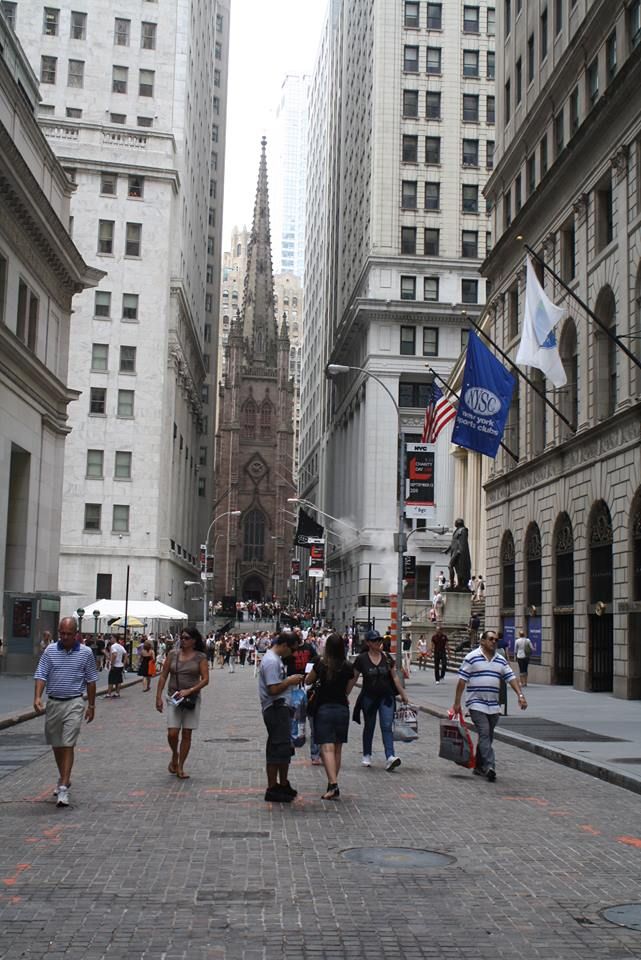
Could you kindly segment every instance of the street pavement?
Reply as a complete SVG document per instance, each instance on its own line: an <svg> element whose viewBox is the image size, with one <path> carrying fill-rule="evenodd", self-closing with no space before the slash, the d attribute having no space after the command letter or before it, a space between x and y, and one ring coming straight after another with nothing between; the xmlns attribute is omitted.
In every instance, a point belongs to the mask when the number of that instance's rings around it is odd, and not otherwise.
<svg viewBox="0 0 641 960"><path fill-rule="evenodd" d="M154 696L132 685L118 701L99 699L96 720L82 730L68 809L57 809L51 793L56 779L50 751L34 749L45 725L41 717L0 731L0 747L7 749L29 735L34 751L0 780L0 958L41 960L363 960L373 958L508 960L628 960L641 957L641 932L607 922L600 911L614 905L641 901L641 824L638 795L506 743L497 744L497 782L492 784L438 758L438 718L421 713L419 742L397 748L403 764L395 773L385 773L378 734L373 768L360 766L360 729L352 723L338 803L319 800L326 785L322 768L311 766L306 746L297 752L290 778L301 794L291 806L264 803L264 733L252 669L229 673L216 669L204 695L201 723L187 767L192 779L180 781L168 774L164 719L154 710ZM432 679L411 675L408 690L413 700L436 696ZM362 847L386 848L386 866L347 859ZM416 849L446 856L442 865L412 865ZM438 696L447 702L455 681L449 676ZM527 690L534 705L539 687Z"/></svg>

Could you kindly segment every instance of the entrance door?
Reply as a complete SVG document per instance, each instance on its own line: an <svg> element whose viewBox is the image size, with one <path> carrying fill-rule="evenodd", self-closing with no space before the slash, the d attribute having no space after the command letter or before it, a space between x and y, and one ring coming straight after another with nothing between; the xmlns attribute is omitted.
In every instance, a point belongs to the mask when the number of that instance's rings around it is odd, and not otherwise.
<svg viewBox="0 0 641 960"><path fill-rule="evenodd" d="M612 527L610 513L604 501L598 501L592 509L589 522L590 602L595 604L595 612L589 616L589 655L590 689L595 692L608 692L613 690L613 619L612 615L613 587ZM603 611L600 617L596 611L596 607Z"/></svg>
<svg viewBox="0 0 641 960"><path fill-rule="evenodd" d="M254 575L247 578L243 583L242 598L245 601L254 601L259 602L264 599L265 592L263 580L259 577Z"/></svg>
<svg viewBox="0 0 641 960"><path fill-rule="evenodd" d="M611 692L613 688L613 618L611 614L604 614L600 616L594 614L589 617L591 684L591 692Z"/></svg>
<svg viewBox="0 0 641 960"><path fill-rule="evenodd" d="M573 681L574 661L574 619L573 614L560 614L554 616L554 682L560 685L572 685Z"/></svg>

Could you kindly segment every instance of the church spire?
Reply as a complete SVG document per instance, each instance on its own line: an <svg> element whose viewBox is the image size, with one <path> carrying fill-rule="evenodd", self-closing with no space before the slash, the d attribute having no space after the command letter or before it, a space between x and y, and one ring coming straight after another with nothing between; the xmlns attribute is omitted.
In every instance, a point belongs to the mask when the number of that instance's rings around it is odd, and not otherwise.
<svg viewBox="0 0 641 960"><path fill-rule="evenodd" d="M261 154L252 228L248 248L248 258L244 289L242 314L243 330L248 360L251 365L262 364L271 367L276 367L276 349L278 332L274 309L274 294L271 251L266 146L266 140L263 136L261 143Z"/></svg>

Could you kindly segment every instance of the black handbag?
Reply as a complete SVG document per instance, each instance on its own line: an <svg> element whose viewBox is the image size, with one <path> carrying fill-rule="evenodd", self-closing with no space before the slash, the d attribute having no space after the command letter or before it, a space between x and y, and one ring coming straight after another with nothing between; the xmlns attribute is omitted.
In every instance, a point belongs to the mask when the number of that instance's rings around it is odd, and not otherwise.
<svg viewBox="0 0 641 960"><path fill-rule="evenodd" d="M198 700L197 694L191 694L184 697L177 706L180 710L190 711L196 708ZM176 651L175 667L176 685L176 691L180 690L180 686L178 678L178 670L179 652Z"/></svg>

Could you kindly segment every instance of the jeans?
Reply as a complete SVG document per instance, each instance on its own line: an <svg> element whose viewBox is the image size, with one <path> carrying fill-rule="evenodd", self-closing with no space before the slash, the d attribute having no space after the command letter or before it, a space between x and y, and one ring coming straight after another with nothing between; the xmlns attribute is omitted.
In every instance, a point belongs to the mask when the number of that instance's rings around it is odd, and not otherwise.
<svg viewBox="0 0 641 960"><path fill-rule="evenodd" d="M446 674L447 664L447 656L445 651L435 651L434 656L434 669L436 682L438 682L444 678Z"/></svg>
<svg viewBox="0 0 641 960"><path fill-rule="evenodd" d="M476 710L470 710L470 716L478 734L476 767L484 772L495 768L495 755L493 745L493 737L494 731L499 719L499 713L489 714Z"/></svg>
<svg viewBox="0 0 641 960"><path fill-rule="evenodd" d="M387 759L394 756L394 750L392 728L394 713L394 699L392 695L381 701L364 696L362 702L362 711L364 720L363 739L363 755L367 756L371 755L376 718L378 714L385 754Z"/></svg>
<svg viewBox="0 0 641 960"><path fill-rule="evenodd" d="M314 760L316 759L320 759L320 748L315 739L314 732L314 718L308 715L310 735L310 759Z"/></svg>

